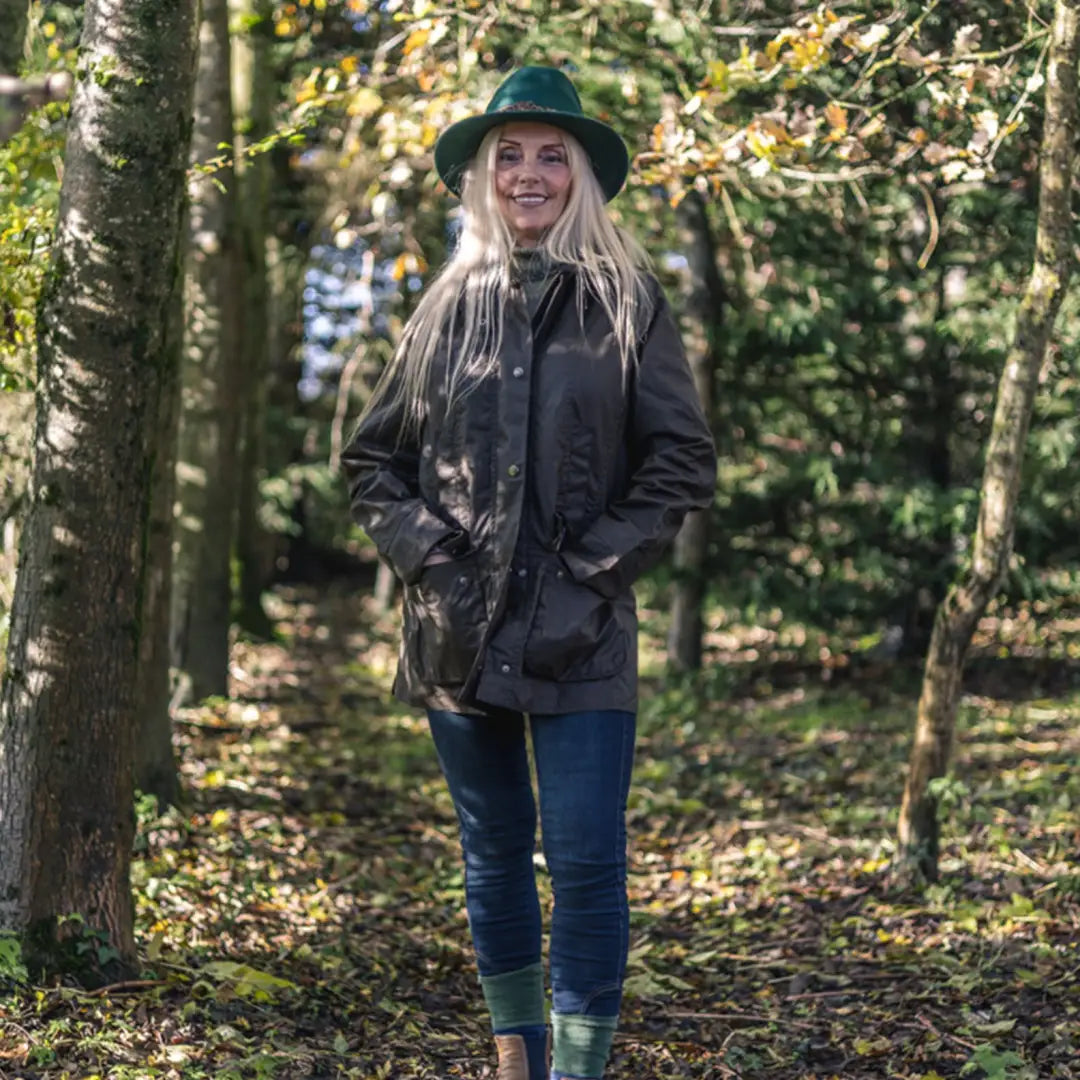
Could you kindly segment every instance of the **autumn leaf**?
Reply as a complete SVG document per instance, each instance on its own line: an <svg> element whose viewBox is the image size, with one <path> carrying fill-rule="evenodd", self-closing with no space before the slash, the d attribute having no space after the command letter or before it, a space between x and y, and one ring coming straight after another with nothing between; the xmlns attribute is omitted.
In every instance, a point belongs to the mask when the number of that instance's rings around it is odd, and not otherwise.
<svg viewBox="0 0 1080 1080"><path fill-rule="evenodd" d="M407 56L424 46L431 35L431 28L422 27L412 31L405 40L403 47L403 53Z"/></svg>
<svg viewBox="0 0 1080 1080"><path fill-rule="evenodd" d="M836 140L841 138L847 133L848 125L846 110L840 105L834 102L826 106L825 115L830 127L829 139Z"/></svg>

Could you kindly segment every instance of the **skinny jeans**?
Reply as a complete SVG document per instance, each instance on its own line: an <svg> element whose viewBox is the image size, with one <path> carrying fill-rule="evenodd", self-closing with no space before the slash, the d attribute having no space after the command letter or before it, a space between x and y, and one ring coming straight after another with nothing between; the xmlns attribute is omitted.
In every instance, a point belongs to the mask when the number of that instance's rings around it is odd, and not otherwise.
<svg viewBox="0 0 1080 1080"><path fill-rule="evenodd" d="M626 886L626 805L633 760L636 716L629 711L605 710L562 714L530 714L501 710L480 716L433 710L428 715L436 750L457 811L465 866L466 907L480 975L493 976L521 969L541 961L541 916L533 861L537 816L526 751L525 723L530 725L537 774L543 851L554 893L549 956L553 1013L617 1017L628 950L629 913Z"/></svg>

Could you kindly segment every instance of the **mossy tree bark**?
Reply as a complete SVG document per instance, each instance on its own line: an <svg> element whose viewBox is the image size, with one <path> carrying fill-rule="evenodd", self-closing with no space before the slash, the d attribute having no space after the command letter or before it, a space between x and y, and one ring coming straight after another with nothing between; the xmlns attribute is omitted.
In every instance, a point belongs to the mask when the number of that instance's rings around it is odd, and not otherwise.
<svg viewBox="0 0 1080 1080"><path fill-rule="evenodd" d="M242 387L239 322L243 315L234 171L231 152L224 153L228 160L208 176L199 174L192 183L186 271L184 356L182 361L180 430L176 473L178 512L175 535L171 635L172 662L194 700L227 693L229 638L231 615L231 557L236 515L239 422ZM228 0L203 0L191 161L201 167L223 156L222 145L233 146Z"/></svg>
<svg viewBox="0 0 1080 1080"><path fill-rule="evenodd" d="M936 880L939 843L937 808L931 781L945 775L949 764L964 661L977 623L999 587L1011 555L1022 462L1038 378L1072 268L1070 196L1076 151L1077 121L1077 65L1080 58L1080 0L1057 0L1047 72L1036 245L1033 267L1017 317L1014 338L999 381L996 406L981 485L979 513L970 566L952 587L937 612L926 662L908 774L900 814L898 836L902 867Z"/></svg>
<svg viewBox="0 0 1080 1080"><path fill-rule="evenodd" d="M183 251L178 252L176 287L170 302L167 323L167 345L155 427L156 444L151 481L151 501L147 540L146 565L139 661L138 706L139 726L136 749L136 787L144 793L156 796L159 808L179 804L180 786L172 735L169 640L171 596L173 521L179 404L179 373L183 336Z"/></svg>
<svg viewBox="0 0 1080 1080"><path fill-rule="evenodd" d="M267 266L267 238L269 219L270 163L267 153L241 158L240 179L245 295L245 329L241 346L245 379L240 458L236 550L239 567L238 621L245 630L266 637L272 628L262 605L262 594L273 574L273 542L259 522L260 482L266 472L267 379L270 341L270 290ZM272 132L273 77L270 65L270 48L274 34L271 3L267 0L231 0L234 26L240 28L233 38L233 98L239 147L256 144Z"/></svg>
<svg viewBox="0 0 1080 1080"><path fill-rule="evenodd" d="M196 0L88 0L68 133L58 224L39 312L39 398L31 502L24 525L8 650L7 677L0 695L0 928L20 935L32 971L62 968L76 954L70 938L90 930L94 947L80 961L108 979L134 962L130 864L137 667L154 427L166 353L166 310L175 281L189 140L195 48Z"/></svg>
<svg viewBox="0 0 1080 1080"><path fill-rule="evenodd" d="M698 392L707 416L712 414L713 400L714 341L720 329L726 295L716 264L716 247L706 205L697 191L688 194L679 205L677 212L682 249L687 259L683 305L685 323L683 336ZM676 575L668 640L669 663L677 670L697 670L702 662L703 610L706 588L706 565L709 541L709 510L690 512L674 542L673 559Z"/></svg>

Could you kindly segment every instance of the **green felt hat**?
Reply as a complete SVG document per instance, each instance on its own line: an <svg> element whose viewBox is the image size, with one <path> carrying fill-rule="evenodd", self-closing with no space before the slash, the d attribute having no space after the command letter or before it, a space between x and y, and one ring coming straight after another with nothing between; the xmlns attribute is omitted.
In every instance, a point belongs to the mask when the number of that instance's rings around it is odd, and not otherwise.
<svg viewBox="0 0 1080 1080"><path fill-rule="evenodd" d="M629 169L628 151L622 139L609 125L584 115L578 94L567 76L559 69L537 66L526 66L515 71L500 84L483 114L467 118L452 125L438 138L434 153L435 165L442 180L452 192L459 195L465 168L476 154L485 135L496 126L517 120L550 124L568 132L579 141L589 158L606 199L611 200L622 187Z"/></svg>

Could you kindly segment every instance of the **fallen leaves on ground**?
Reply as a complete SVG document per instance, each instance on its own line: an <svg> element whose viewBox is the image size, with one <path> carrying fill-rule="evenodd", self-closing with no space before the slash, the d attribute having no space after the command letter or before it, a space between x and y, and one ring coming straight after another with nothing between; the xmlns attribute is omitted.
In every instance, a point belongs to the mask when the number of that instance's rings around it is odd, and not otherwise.
<svg viewBox="0 0 1080 1080"><path fill-rule="evenodd" d="M789 680L782 689L708 673L694 680L649 679L643 691L638 758L630 800L632 937L623 1021L609 1072L611 1080L752 1078L1037 1080L1080 1076L1080 773L1080 691L1045 700L970 695L965 702L954 772L940 792L945 822L941 882L917 894L892 879L889 861L911 727L914 688L853 679L836 689L813 679ZM339 588L321 593L281 590L272 598L280 636L274 644L237 644L233 660L234 697L182 713L177 729L187 803L160 816L142 802L134 875L145 978L90 993L69 985L19 986L0 1001L0 1078L223 1080L317 1078L478 1080L493 1076L490 1042L471 956L453 811L422 718L388 699L397 624ZM542 895L550 904L549 880L537 855Z"/></svg>

